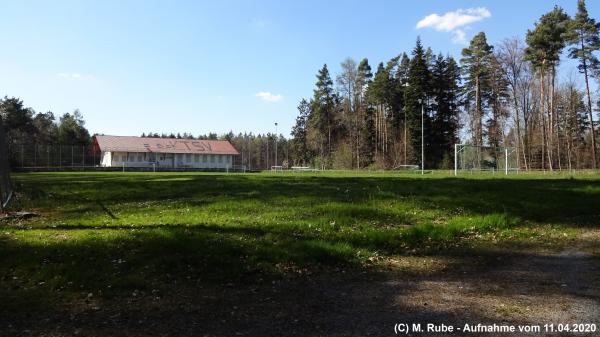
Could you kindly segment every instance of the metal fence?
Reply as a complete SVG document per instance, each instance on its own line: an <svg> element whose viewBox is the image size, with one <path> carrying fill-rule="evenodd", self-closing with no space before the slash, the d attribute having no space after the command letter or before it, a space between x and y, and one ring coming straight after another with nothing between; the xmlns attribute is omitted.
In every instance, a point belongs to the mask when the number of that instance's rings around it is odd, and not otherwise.
<svg viewBox="0 0 600 337"><path fill-rule="evenodd" d="M4 209L10 200L13 192L12 187L10 180L10 174L9 153L2 120L0 116L0 212Z"/></svg>
<svg viewBox="0 0 600 337"><path fill-rule="evenodd" d="M98 151L94 151L94 147L86 145L55 145L27 144L14 144L10 146L10 165L14 168L20 169L33 168L46 168L50 169L94 167L98 166L100 162L100 155Z"/></svg>
<svg viewBox="0 0 600 337"><path fill-rule="evenodd" d="M92 145L18 144L12 144L9 148L10 165L13 170L22 171L125 171L129 172L142 171L213 171L240 172L247 172L247 168L239 163L240 159L235 157L233 159L232 166L224 168L167 167L160 165L153 165L149 162L145 165L139 165L139 163L126 163L120 166L105 167L101 165L101 154L98 148Z"/></svg>

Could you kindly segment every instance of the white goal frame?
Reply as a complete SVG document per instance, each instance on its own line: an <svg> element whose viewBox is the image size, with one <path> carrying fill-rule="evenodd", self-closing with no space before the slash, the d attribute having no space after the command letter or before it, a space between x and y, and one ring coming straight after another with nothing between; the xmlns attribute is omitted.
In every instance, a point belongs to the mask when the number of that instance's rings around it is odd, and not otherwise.
<svg viewBox="0 0 600 337"><path fill-rule="evenodd" d="M455 144L454 163L454 176L458 175L459 170L467 169L471 171L492 171L493 173L503 171L506 176L513 171L518 173L519 168L515 164L515 167L511 167L512 160L509 160L510 156L517 156L516 148L512 147L479 146L470 144ZM502 159L503 168L497 166L488 168L481 164L484 162L482 153L492 153L501 154L503 158ZM477 156L475 163L467 168L465 168L464 159L461 154L465 153L467 149L475 149Z"/></svg>

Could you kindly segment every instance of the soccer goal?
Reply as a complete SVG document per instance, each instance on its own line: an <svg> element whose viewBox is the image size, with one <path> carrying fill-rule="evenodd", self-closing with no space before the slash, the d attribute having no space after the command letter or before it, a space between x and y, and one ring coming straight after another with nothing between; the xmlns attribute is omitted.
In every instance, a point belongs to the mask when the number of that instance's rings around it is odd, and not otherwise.
<svg viewBox="0 0 600 337"><path fill-rule="evenodd" d="M486 171L494 173L503 173L507 175L511 172L518 172L517 155L515 148L511 147L478 146L467 144L455 144L455 161L454 172L456 176L461 171Z"/></svg>

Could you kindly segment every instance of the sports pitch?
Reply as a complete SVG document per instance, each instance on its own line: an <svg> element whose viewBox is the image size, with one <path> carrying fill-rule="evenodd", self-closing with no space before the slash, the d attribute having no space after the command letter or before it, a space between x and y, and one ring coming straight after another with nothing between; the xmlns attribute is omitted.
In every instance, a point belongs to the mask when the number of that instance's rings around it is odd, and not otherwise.
<svg viewBox="0 0 600 337"><path fill-rule="evenodd" d="M196 173L26 173L13 176L17 193L11 208L35 212L36 216L23 219L5 219L0 222L0 325L7 331L50 331L57 334L106 335L188 335L267 335L289 332L305 335L360 335L376 332L387 335L398 320L453 322L535 322L578 323L599 317L600 269L600 173L528 173L513 175L431 173L325 172L236 174Z"/></svg>

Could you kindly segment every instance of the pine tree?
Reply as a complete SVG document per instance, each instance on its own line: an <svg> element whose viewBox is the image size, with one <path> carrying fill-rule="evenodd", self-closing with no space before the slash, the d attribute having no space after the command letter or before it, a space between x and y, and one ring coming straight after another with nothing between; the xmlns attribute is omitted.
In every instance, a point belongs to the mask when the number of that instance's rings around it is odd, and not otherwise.
<svg viewBox="0 0 600 337"><path fill-rule="evenodd" d="M357 168L361 167L363 160L361 160L362 144L363 137L365 133L367 108L368 106L366 99L366 92L373 76L371 70L368 59L364 58L359 63L358 67L354 92L356 96L354 100L356 106L354 119L355 137L354 144L356 151L356 156ZM366 160L369 164L368 160Z"/></svg>
<svg viewBox="0 0 600 337"><path fill-rule="evenodd" d="M306 99L302 99L297 108L300 113L296 119L296 123L292 129L291 134L293 138L292 143L293 152L298 164L305 165L310 161L311 157L307 139L307 121L311 113L311 104Z"/></svg>
<svg viewBox="0 0 600 337"><path fill-rule="evenodd" d="M592 110L592 102L591 98L588 73L591 67L597 66L599 62L593 52L600 49L600 23L596 23L594 19L589 17L584 0L578 0L578 11L574 19L571 20L567 37L567 41L571 46L569 49L569 57L579 61L578 69L584 76L586 87L588 117L590 121L589 125L591 134L593 168L597 168L597 150Z"/></svg>
<svg viewBox="0 0 600 337"><path fill-rule="evenodd" d="M408 73L408 84L405 91L405 112L407 115L407 125L409 132L410 145L409 150L411 154L410 157L413 163L421 163L421 155L422 107L425 111L423 118L425 129L430 123L427 101L431 91L431 74L420 38L418 38L414 50L413 48L412 56ZM424 145L427 146L427 139Z"/></svg>
<svg viewBox="0 0 600 337"><path fill-rule="evenodd" d="M368 102L374 106L375 142L375 149L376 155L380 153L385 156L387 149L388 142L387 125L387 115L389 108L389 99L391 96L390 77L388 71L381 61L381 63L379 63L377 71L372 82L369 86L367 92Z"/></svg>
<svg viewBox="0 0 600 337"><path fill-rule="evenodd" d="M373 162L374 156L376 135L375 130L374 112L374 108L370 107L365 108L364 121L364 126L361 130L360 158L360 166L363 167L370 166Z"/></svg>
<svg viewBox="0 0 600 337"><path fill-rule="evenodd" d="M490 74L490 64L493 53L493 47L487 43L485 32L481 32L473 37L468 48L463 48L462 53L461 64L465 81L466 102L471 118L474 145L479 146L483 145L483 120L485 113L486 101L490 94L489 84L488 82Z"/></svg>
<svg viewBox="0 0 600 337"><path fill-rule="evenodd" d="M316 88L314 90L314 96L312 103L311 114L309 118L309 137L312 141L313 146L317 149L321 157L321 165L329 165L332 149L332 134L334 125L336 99L332 81L326 63L317 74Z"/></svg>
<svg viewBox="0 0 600 337"><path fill-rule="evenodd" d="M554 107L553 101L554 95L554 87L555 69L560 59L560 54L565 45L565 39L568 26L569 18L562 8L555 6L552 11L542 16L533 30L528 30L526 38L528 46L525 51L525 56L527 60L531 62L534 67L538 72L540 77L540 95L539 112L542 123L542 168L545 168L544 161L544 153L547 155L548 165L551 170L553 169L552 156L552 143ZM544 79L545 73L550 69L552 78L552 91L550 97L550 105L547 118L545 111L545 83ZM546 151L543 150L545 145Z"/></svg>
<svg viewBox="0 0 600 337"><path fill-rule="evenodd" d="M444 168L448 169L453 157L453 148L458 138L458 109L460 90L460 70L455 60L450 57L444 58L441 54L437 56L432 69L432 93L433 103L431 107L434 114L431 128L429 132L431 139L431 147L428 152L431 158L428 162L434 167Z"/></svg>

